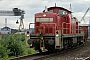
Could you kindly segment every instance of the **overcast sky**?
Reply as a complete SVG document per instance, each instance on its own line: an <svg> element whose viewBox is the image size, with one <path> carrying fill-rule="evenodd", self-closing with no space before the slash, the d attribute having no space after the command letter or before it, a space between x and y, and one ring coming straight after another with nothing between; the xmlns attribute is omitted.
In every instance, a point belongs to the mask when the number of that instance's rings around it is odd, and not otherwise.
<svg viewBox="0 0 90 60"><path fill-rule="evenodd" d="M0 10L5 10L12 11L12 8L17 8L21 9L25 11L24 24L25 28L28 28L29 23L33 22L34 20L34 15L35 13L43 11L45 8L45 6L50 7L54 6L56 2L56 5L60 7L60 6L66 8L66 9L70 9L70 3L72 6L73 16L78 17L76 18L80 21L82 17L85 13L88 8L89 8L90 4L90 0L0 0ZM19 17L13 16L0 16L0 28L5 26L5 18L7 18L7 26L11 28L18 28L19 24L16 24L16 21L19 20ZM85 22L88 23L89 23L90 15L90 9L85 17Z"/></svg>

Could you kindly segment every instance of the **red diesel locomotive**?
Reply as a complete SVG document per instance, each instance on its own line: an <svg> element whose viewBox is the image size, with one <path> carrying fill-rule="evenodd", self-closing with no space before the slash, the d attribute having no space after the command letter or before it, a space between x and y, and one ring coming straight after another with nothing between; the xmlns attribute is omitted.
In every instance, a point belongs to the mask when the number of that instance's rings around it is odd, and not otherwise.
<svg viewBox="0 0 90 60"><path fill-rule="evenodd" d="M27 37L28 37L27 39L27 43L31 46L35 48L35 50L39 50L39 52L41 52L46 49L49 51L60 50L64 48L67 49L65 48L72 47L78 45L82 43L84 39L84 32L83 30L79 28L78 23L78 22L75 17L72 17L72 12L62 7L58 7L54 6L56 7L50 7L43 11L44 12L37 13L35 14L35 18L34 22L35 21L34 23L30 23L29 25L29 29L30 29L30 25L33 24L34 24L34 34L30 34L28 29L27 33Z"/></svg>

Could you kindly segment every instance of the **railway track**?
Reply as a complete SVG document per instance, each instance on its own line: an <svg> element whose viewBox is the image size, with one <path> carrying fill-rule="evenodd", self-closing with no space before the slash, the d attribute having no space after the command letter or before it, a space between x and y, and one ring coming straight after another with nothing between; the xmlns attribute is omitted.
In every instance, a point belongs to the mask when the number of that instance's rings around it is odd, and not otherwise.
<svg viewBox="0 0 90 60"><path fill-rule="evenodd" d="M28 58L31 58L35 56L40 55L40 53L36 53L38 54L33 54L22 56L17 57L9 59L12 60L20 60Z"/></svg>
<svg viewBox="0 0 90 60"><path fill-rule="evenodd" d="M90 60L90 55L89 57L87 57L83 60Z"/></svg>
<svg viewBox="0 0 90 60"><path fill-rule="evenodd" d="M11 60L43 60L47 58L53 57L58 55L62 55L61 56L66 54L66 53L70 51L77 50L79 48L84 47L82 45L69 49L65 50L61 50L60 52L53 53L47 52L39 53L26 56L22 56L10 59ZM90 59L88 58L88 57L84 59L86 60Z"/></svg>
<svg viewBox="0 0 90 60"><path fill-rule="evenodd" d="M90 55L89 57L83 58L75 58L75 60L90 60Z"/></svg>
<svg viewBox="0 0 90 60"><path fill-rule="evenodd" d="M45 52L39 53L27 55L25 56L21 56L9 59L12 60L33 60L47 55L51 53L47 51Z"/></svg>
<svg viewBox="0 0 90 60"><path fill-rule="evenodd" d="M77 50L79 48L83 47L83 45L82 45L75 47L71 49L63 50L62 50L59 52L51 54L41 57L34 59L35 60L45 60L43 59L47 60L45 59L48 58L56 56L61 55L61 56L66 54L67 52Z"/></svg>

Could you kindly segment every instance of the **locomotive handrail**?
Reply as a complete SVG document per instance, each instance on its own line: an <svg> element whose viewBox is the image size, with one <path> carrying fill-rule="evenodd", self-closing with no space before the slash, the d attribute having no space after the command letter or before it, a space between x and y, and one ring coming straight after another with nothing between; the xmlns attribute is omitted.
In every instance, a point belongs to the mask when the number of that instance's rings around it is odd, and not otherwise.
<svg viewBox="0 0 90 60"><path fill-rule="evenodd" d="M69 28L62 26L65 24L63 23L69 24L71 23L69 23L63 22L61 27L60 25L61 29L62 27L62 32L61 32L63 35L63 30L66 29L66 32L67 32L68 28L70 30ZM76 33L79 33L80 33L82 29L81 28L80 29L78 25L75 26L78 26L77 30L76 28ZM58 25L58 27L59 27L59 26ZM77 32L77 31L78 31L79 32ZM71 33L71 32L70 31L70 33ZM67 33L66 33L66 34L67 34Z"/></svg>
<svg viewBox="0 0 90 60"><path fill-rule="evenodd" d="M64 27L63 24L67 22L63 22L62 25L62 32L61 32L63 35L63 31Z"/></svg>
<svg viewBox="0 0 90 60"><path fill-rule="evenodd" d="M67 30L71 30L68 28L63 26L64 24L65 23L67 22L64 22L63 21L62 26L61 26L57 26L59 30L61 28L62 29L61 33L63 34L63 30L66 29L66 33L67 35ZM80 33L81 31L81 27L80 29L78 25L75 26L78 26L78 29L76 29L76 33ZM30 29L30 25L33 24L38 24L36 23L29 23L29 31ZM50 24L54 24L56 26L56 24L54 23L48 23ZM49 24L47 23L41 23L44 24ZM36 28L39 27L41 26L36 26ZM55 32L53 29L53 34ZM43 27L44 29L45 32L45 27ZM56 28L57 27L52 27L55 28L56 31ZM68 24L69 24L71 23L66 23ZM50 26L47 27L50 28Z"/></svg>
<svg viewBox="0 0 90 60"><path fill-rule="evenodd" d="M33 24L39 24L37 23L29 23L29 31L30 29L30 25ZM56 24L54 23L41 23L44 24L54 24L56 26ZM44 29L44 33L45 31L45 27L43 27ZM36 28L39 27L41 26L36 26ZM49 29L51 26L48 26ZM56 31L56 28L57 27L52 27L55 28ZM53 33L55 32L54 30Z"/></svg>
<svg viewBox="0 0 90 60"><path fill-rule="evenodd" d="M37 24L35 23L29 23L29 31L30 29L30 25L33 24Z"/></svg>

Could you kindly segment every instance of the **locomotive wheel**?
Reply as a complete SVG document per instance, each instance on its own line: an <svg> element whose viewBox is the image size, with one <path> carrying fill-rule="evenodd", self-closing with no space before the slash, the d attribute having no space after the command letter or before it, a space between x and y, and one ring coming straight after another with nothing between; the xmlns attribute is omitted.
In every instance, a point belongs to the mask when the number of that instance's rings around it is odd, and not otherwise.
<svg viewBox="0 0 90 60"><path fill-rule="evenodd" d="M53 48L47 50L52 53L55 52L55 49Z"/></svg>
<svg viewBox="0 0 90 60"><path fill-rule="evenodd" d="M37 50L40 52L38 53L42 53L42 50L41 49Z"/></svg>
<svg viewBox="0 0 90 60"><path fill-rule="evenodd" d="M53 52L55 51L53 50L47 50L52 53Z"/></svg>

